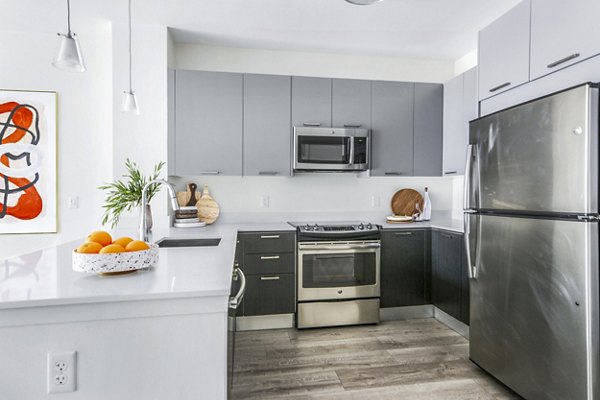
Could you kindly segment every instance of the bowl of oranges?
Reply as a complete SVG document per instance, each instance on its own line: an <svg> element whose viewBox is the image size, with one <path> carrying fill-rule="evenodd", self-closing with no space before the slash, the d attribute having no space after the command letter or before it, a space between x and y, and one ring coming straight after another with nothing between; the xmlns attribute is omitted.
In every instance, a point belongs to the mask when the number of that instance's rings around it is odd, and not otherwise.
<svg viewBox="0 0 600 400"><path fill-rule="evenodd" d="M79 272L102 274L120 274L137 270L149 267L157 263L158 259L158 247L155 243L151 245L143 241L135 240L128 237L121 237L114 240L108 232L102 231L96 231L88 235L84 243L74 250L72 260L72 269Z"/></svg>

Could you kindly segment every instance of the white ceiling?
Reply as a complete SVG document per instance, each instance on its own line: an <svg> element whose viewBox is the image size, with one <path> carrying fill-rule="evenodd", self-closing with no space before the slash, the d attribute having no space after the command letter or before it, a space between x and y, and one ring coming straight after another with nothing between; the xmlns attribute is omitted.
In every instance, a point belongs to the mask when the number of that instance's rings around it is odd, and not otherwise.
<svg viewBox="0 0 600 400"><path fill-rule="evenodd" d="M334 52L443 60L456 60L476 48L478 31L521 0L387 0L368 6L351 5L342 0L133 0L133 23L139 22L171 26L176 41L180 42L239 47ZM66 0L0 0L5 29L28 29L63 30ZM77 31L77 24L90 17L123 21L126 17L127 0L71 0L73 31Z"/></svg>

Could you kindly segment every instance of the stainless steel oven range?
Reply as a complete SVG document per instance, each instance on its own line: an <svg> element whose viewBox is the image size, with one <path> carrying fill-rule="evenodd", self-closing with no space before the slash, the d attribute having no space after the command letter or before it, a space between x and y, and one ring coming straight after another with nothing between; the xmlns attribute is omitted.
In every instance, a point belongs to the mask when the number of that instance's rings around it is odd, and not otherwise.
<svg viewBox="0 0 600 400"><path fill-rule="evenodd" d="M297 230L298 237L297 304L297 327L302 328L379 323L380 289L380 229L376 224L355 222L337 223L291 223Z"/></svg>

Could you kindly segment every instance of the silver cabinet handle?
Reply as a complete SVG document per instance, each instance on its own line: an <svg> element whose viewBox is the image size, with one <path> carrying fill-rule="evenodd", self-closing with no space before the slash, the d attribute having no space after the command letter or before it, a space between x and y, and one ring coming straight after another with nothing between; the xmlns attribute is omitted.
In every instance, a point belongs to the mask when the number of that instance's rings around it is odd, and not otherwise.
<svg viewBox="0 0 600 400"><path fill-rule="evenodd" d="M387 176L399 176L404 174L401 172L385 172L384 174Z"/></svg>
<svg viewBox="0 0 600 400"><path fill-rule="evenodd" d="M396 232L395 235L398 236L409 236L413 234L413 232Z"/></svg>
<svg viewBox="0 0 600 400"><path fill-rule="evenodd" d="M276 260L280 259L280 256L278 255L274 255L276 256L260 256L261 260Z"/></svg>
<svg viewBox="0 0 600 400"><path fill-rule="evenodd" d="M307 253L312 253L316 251L320 251L343 250L351 250L374 249L378 249L382 246L379 244L368 244L364 245L316 245L308 247L300 245L298 250Z"/></svg>
<svg viewBox="0 0 600 400"><path fill-rule="evenodd" d="M241 280L241 284L240 288L238 292L234 297L229 299L229 308L236 309L240 304L243 299L245 293L246 287L246 280L245 276L243 272L240 268L234 268L234 280L237 280L238 276Z"/></svg>
<svg viewBox="0 0 600 400"><path fill-rule="evenodd" d="M278 276L261 276L260 279L262 281L273 281L280 280L280 277Z"/></svg>
<svg viewBox="0 0 600 400"><path fill-rule="evenodd" d="M321 126L321 123L313 122L305 122L304 121L303 126L313 127L317 127Z"/></svg>
<svg viewBox="0 0 600 400"><path fill-rule="evenodd" d="M510 86L511 84L511 82L506 82L489 90L489 92L495 92L506 87Z"/></svg>
<svg viewBox="0 0 600 400"><path fill-rule="evenodd" d="M361 124L345 124L342 126L349 128L359 128L363 125Z"/></svg>
<svg viewBox="0 0 600 400"><path fill-rule="evenodd" d="M220 171L202 171L204 172L200 172L197 174L202 175L216 175L220 174Z"/></svg>
<svg viewBox="0 0 600 400"><path fill-rule="evenodd" d="M448 171L443 173L446 175L456 174L458 172L456 171Z"/></svg>
<svg viewBox="0 0 600 400"><path fill-rule="evenodd" d="M263 239L279 239L280 237L280 235L261 235L260 238Z"/></svg>
<svg viewBox="0 0 600 400"><path fill-rule="evenodd" d="M469 210L471 206L470 201L471 175L472 177L471 171L472 167L473 149L474 145L470 144L467 147L467 151L466 160L464 181L463 204L463 210Z"/></svg>
<svg viewBox="0 0 600 400"><path fill-rule="evenodd" d="M278 175L280 173L277 171L259 171L258 175L266 175L270 176L274 175Z"/></svg>
<svg viewBox="0 0 600 400"><path fill-rule="evenodd" d="M562 64L569 61L574 59L580 57L580 55L579 53L575 53L568 56L551 63L547 65L547 68L553 68Z"/></svg>

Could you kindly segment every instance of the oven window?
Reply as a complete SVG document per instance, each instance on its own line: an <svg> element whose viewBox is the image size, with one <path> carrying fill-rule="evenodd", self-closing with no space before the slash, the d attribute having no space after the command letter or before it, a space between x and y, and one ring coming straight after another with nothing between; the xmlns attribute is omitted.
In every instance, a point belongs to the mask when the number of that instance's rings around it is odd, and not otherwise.
<svg viewBox="0 0 600 400"><path fill-rule="evenodd" d="M374 285L376 282L376 254L372 252L367 253L329 254L313 254L303 255L303 266L302 287L309 288L348 287L355 286Z"/></svg>
<svg viewBox="0 0 600 400"><path fill-rule="evenodd" d="M310 136L298 136L298 163L305 163L334 164L349 164L350 152L350 137L332 137Z"/></svg>

